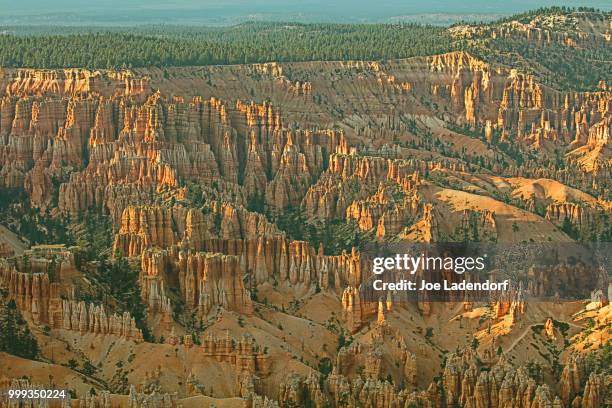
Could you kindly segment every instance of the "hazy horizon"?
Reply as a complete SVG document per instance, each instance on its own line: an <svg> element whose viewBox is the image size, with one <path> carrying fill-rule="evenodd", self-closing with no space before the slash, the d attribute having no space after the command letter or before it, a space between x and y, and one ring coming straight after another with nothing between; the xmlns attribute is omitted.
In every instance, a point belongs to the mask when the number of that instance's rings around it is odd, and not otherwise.
<svg viewBox="0 0 612 408"><path fill-rule="evenodd" d="M353 22L388 22L401 20L446 23L461 19L485 20L538 8L554 6L592 7L607 10L611 10L611 2L599 0L557 1L546 0L538 1L520 0L499 2L495 1L477 0L469 2L449 0L434 0L426 3L413 1L391 0L376 2L361 0L233 0L225 1L222 5L215 1L177 0L170 2L159 0L138 0L134 1L102 0L86 3L76 0L58 0L51 2L40 0L18 1L0 0L0 23L20 25L35 24L136 24L161 23L231 24L246 21Z"/></svg>

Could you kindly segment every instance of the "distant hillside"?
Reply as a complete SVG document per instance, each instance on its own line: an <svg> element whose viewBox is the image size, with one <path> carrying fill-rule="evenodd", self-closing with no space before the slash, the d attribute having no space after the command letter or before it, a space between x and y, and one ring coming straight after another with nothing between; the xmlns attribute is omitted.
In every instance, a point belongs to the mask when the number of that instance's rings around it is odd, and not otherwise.
<svg viewBox="0 0 612 408"><path fill-rule="evenodd" d="M270 62L353 60L386 60L438 54L451 51L467 51L488 62L521 69L560 89L595 89L601 79L612 78L612 50L609 30L612 13L585 9L549 8L532 11L486 24L457 24L448 29L412 23L376 24L246 23L229 27L212 27L165 25L101 28L78 26L0 26L0 37L0 67L21 67L60 68L64 67L115 68L219 65Z"/></svg>
<svg viewBox="0 0 612 408"><path fill-rule="evenodd" d="M510 17L491 24L469 25L458 25L449 29L454 38L461 43L474 54L490 62L512 67L535 75L543 81L559 88L594 89L600 80L612 78L612 54L610 25L612 17L612 13L595 11L591 9L550 8L536 10Z"/></svg>

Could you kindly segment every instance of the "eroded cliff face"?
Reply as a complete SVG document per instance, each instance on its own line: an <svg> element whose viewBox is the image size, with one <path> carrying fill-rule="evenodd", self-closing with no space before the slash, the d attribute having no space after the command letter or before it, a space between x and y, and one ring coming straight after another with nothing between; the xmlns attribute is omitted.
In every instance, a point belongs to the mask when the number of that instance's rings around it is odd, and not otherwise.
<svg viewBox="0 0 612 408"><path fill-rule="evenodd" d="M489 65L465 53L453 53L433 57L367 65L341 64L338 89L349 95L355 91L350 81L363 85L370 107L356 105L349 97L345 102L331 97L326 71L310 84L317 94L287 95L288 90L275 81L275 73L262 72L271 78L271 101L260 104L243 99L222 100L235 90L228 86L216 89L217 94L204 99L194 92L198 85L204 95L212 90L194 79L195 89L184 96L168 97L151 89L169 90L178 79L158 79L155 73L8 70L0 118L0 133L4 137L2 176L4 186L23 187L30 193L32 203L43 210L53 206L55 198L59 209L74 213L91 208L104 208L120 218L123 208L117 197L131 196L138 202L146 201L144 195L152 189L176 188L190 182L223 185L218 194L240 194L243 201L263 201L266 210L274 213L300 205L315 182L326 168L346 173L351 171L342 160L329 158L329 154L350 154L350 143L364 155L406 157L405 149L389 150L382 144L400 136L399 146L432 148L448 157L450 149L501 175L554 179L590 191L607 191L609 176L610 91L586 93L560 92L537 83L532 77ZM493 154L484 143L472 151L461 151L461 140L445 140L439 124L426 117L440 116L456 125L483 133L488 144L506 141L519 144L541 158L538 163L506 155ZM323 198L330 186L308 193L309 207L317 206L337 217L333 197ZM257 97L267 81L255 81L249 68L235 72ZM463 172L466 164L437 162L430 157L417 167L433 169L439 165ZM292 64L292 75L313 77L312 64ZM344 131L314 130L312 125L337 121ZM434 146L426 146L418 134L432 132ZM410 83L403 92L392 91L388 87L397 82ZM560 151L566 152L566 167L554 166ZM224 76L223 68L209 68L209 78ZM366 163L360 181L373 182ZM390 103L397 105L394 113L382 112L382 105ZM52 194L58 183L61 190L56 199ZM281 114L285 103L288 114ZM320 100L330 100L322 107Z"/></svg>
<svg viewBox="0 0 612 408"><path fill-rule="evenodd" d="M89 386L79 384L78 406L127 406L178 407L190 397L208 405L236 396L246 407L302 406L370 407L603 407L606 378L585 365L580 355L564 356L560 372L533 373L530 358L552 368L552 363L530 349L525 338L542 325L544 334L532 340L543 348L569 339L547 316L557 313L569 321L569 311L525 304L524 295L553 296L561 283L582 290L594 289L595 275L576 264L532 268L526 287L515 287L482 305L451 295L445 301L460 308L444 308L425 297L409 300L390 292L380 299L366 287L372 275L370 260L350 242L361 235L375 241L443 242L448 241L515 242L530 240L562 242L609 239L611 92L562 92L543 85L527 74L485 63L465 52L395 61L304 63L130 71L43 70L5 70L0 83L0 187L26 191L31 208L60 220L76 220L88 213L102 214L110 220L112 253L139 267L138 281L153 339L146 342L133 317L113 302L90 302L80 298L75 283L96 288L95 265L75 265L75 248L19 260L7 248L0 266L0 283L34 327L48 327L53 335L43 353L71 341L78 351L64 350L59 363L71 357L97 363L109 389L90 396ZM555 35L518 28L494 35L537 35L543 41L568 41ZM164 370L151 365L164 356Z"/></svg>
<svg viewBox="0 0 612 408"><path fill-rule="evenodd" d="M8 290L8 296L15 301L18 307L29 315L36 324L45 325L52 329L58 329L78 332L82 335L88 333L118 337L142 343L143 337L141 330L136 327L135 321L128 311L122 314L112 313L107 313L104 306L75 300L74 287L66 287L57 282L51 283L47 272L32 272L33 268L45 269L49 263L45 258L41 262L28 264L20 266L27 268L27 272L18 271L14 266L4 262L0 266L0 285ZM74 267L69 258L63 260L58 269L57 273L62 274L62 268Z"/></svg>

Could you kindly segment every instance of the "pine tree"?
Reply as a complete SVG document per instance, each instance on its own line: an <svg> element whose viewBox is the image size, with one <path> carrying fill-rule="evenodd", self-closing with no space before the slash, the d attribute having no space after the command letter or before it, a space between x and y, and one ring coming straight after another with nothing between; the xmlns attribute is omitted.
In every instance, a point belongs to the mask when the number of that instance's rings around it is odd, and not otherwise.
<svg viewBox="0 0 612 408"><path fill-rule="evenodd" d="M8 302L4 301L0 304L0 351L2 351L22 357L32 359L36 357L39 350L37 342L35 338L32 334L26 322L21 315L14 300L10 299Z"/></svg>

